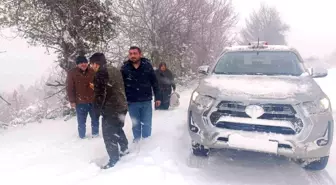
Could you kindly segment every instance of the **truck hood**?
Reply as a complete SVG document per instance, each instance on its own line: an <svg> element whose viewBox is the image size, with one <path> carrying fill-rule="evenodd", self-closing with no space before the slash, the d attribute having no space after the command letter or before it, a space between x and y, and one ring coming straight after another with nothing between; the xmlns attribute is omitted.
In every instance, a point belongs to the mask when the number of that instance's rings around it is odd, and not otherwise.
<svg viewBox="0 0 336 185"><path fill-rule="evenodd" d="M323 92L316 82L311 77L307 76L294 77L292 76L263 76L259 75L255 76L247 75L212 75L201 80L200 84L197 90L199 93L209 95L215 98L233 98L256 99L288 100L300 102L317 100L315 99L320 96L324 96Z"/></svg>

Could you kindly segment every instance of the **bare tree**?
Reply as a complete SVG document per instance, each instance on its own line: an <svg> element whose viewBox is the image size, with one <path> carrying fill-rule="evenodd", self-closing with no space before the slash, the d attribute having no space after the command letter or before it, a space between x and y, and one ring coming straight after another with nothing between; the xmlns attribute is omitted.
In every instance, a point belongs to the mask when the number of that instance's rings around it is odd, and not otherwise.
<svg viewBox="0 0 336 185"><path fill-rule="evenodd" d="M232 28L236 25L237 21L237 15L234 11L231 1L216 0L208 1L199 0L195 2L199 4L193 4L199 11L198 16L198 20L194 29L193 36L191 40L193 41L193 48L196 55L196 66L207 64L215 59L216 56L222 51L225 46L232 44Z"/></svg>
<svg viewBox="0 0 336 185"><path fill-rule="evenodd" d="M122 37L124 47L119 47L118 50L124 53L130 45L137 45L143 48L147 57L149 57L156 66L161 62L166 62L173 71L179 76L188 71L195 65L199 65L210 60L222 50L229 42L230 29L236 24L236 14L234 13L231 1L225 0L163 0L159 1L155 0L122 0L114 1L110 0L113 11L121 17L120 30Z"/></svg>
<svg viewBox="0 0 336 185"><path fill-rule="evenodd" d="M266 41L270 44L286 44L286 34L290 28L281 18L279 13L275 7L270 7L265 4L261 4L261 8L257 11L253 11L248 19L246 19L246 26L242 29L240 34L241 38L241 44L247 44L254 41L261 40Z"/></svg>

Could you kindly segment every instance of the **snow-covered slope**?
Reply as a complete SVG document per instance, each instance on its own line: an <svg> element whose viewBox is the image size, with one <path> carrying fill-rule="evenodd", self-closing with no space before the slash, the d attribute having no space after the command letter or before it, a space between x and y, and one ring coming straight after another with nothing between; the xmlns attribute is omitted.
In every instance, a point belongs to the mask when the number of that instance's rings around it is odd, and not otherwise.
<svg viewBox="0 0 336 185"><path fill-rule="evenodd" d="M191 90L187 90L180 93L181 97L181 104L179 108L169 111L155 111L153 121L153 137L141 143L140 150L135 150L123 159L113 168L102 172L96 165L90 163L90 161L99 161L103 163L106 159L106 153L102 138L79 140L77 136L76 119L66 122L62 120L54 121L48 121L10 129L0 134L0 183L8 185L17 184L52 185L79 185L144 184L148 185L167 184L223 185L228 184L265 184L297 185L334 184L333 179L336 179L336 145L333 147L329 164L325 170L320 172L308 172L285 158L256 153L232 151L227 150L215 152L208 158L198 158L191 155L190 150L190 140L187 131L186 116ZM330 70L329 77L317 80L336 106L336 88L333 88L333 82L336 77L336 70ZM132 139L130 119L127 115L127 121L125 129L128 139Z"/></svg>

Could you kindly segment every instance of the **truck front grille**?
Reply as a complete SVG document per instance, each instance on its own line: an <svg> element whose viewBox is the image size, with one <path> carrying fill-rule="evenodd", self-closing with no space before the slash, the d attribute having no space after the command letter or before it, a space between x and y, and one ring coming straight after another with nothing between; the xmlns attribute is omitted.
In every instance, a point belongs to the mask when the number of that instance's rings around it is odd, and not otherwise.
<svg viewBox="0 0 336 185"><path fill-rule="evenodd" d="M275 120L288 121L292 123L295 129L295 130L285 127L266 126L260 125L253 125L241 123L237 124L238 123L220 123L216 124L218 120L221 116L227 116L245 118L251 118L246 114L245 109L248 105L241 102L223 101L217 105L217 111L213 112L210 116L210 120L212 124L220 128L223 128L235 130L251 131L271 133L276 133L288 135L292 135L298 133L302 130L303 124L301 120L295 116L296 112L291 105L283 104L257 104L264 108L265 113L257 119L270 120Z"/></svg>
<svg viewBox="0 0 336 185"><path fill-rule="evenodd" d="M219 128L223 128L233 130L237 130L253 132L273 133L288 135L295 135L296 133L293 129L286 127L272 126L258 125L254 125L241 123L223 122L219 122L216 126Z"/></svg>

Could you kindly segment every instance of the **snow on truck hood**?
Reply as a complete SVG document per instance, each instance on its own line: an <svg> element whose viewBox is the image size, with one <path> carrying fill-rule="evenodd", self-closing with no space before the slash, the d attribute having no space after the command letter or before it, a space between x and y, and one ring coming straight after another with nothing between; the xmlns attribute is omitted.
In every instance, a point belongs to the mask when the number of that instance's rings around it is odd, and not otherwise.
<svg viewBox="0 0 336 185"><path fill-rule="evenodd" d="M302 97L298 99L311 99L307 97L315 96L319 94L319 88L312 78L308 77L279 76L265 76L257 75L259 76L243 75L213 75L206 78L202 81L200 85L199 90L214 95L215 97L220 95L227 96L247 96L251 98L282 99L293 98L297 98L300 96Z"/></svg>

